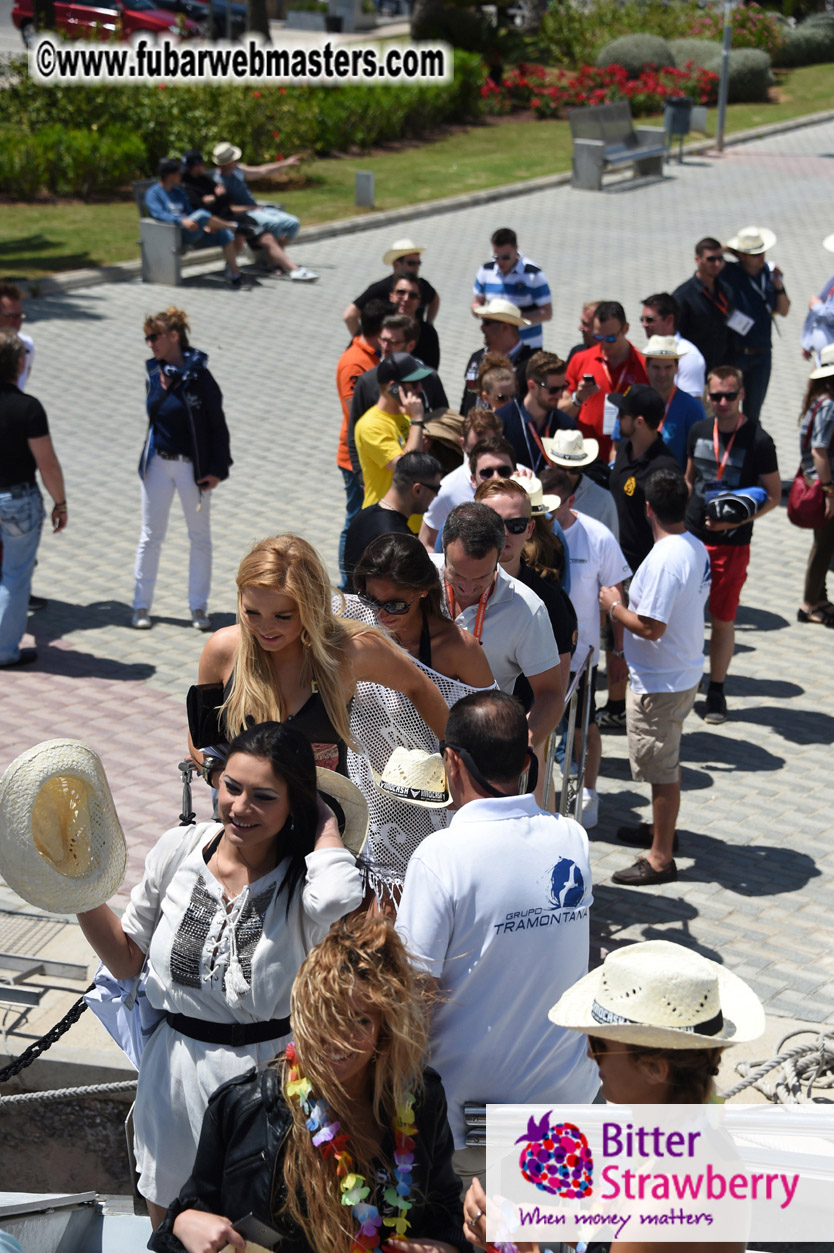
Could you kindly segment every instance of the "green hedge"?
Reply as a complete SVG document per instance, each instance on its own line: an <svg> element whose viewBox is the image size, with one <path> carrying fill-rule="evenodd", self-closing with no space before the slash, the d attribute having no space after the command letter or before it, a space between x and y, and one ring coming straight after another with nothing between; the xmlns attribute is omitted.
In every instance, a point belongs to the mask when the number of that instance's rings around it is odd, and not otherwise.
<svg viewBox="0 0 834 1253"><path fill-rule="evenodd" d="M795 28L786 28L784 41L775 59L777 65L785 67L824 63L834 61L834 15L825 13L813 14Z"/></svg>
<svg viewBox="0 0 834 1253"><path fill-rule="evenodd" d="M669 41L669 47L672 53L675 67L681 68L691 61L695 66L714 69L716 54L720 57L721 45L712 41L693 38L682 38Z"/></svg>
<svg viewBox="0 0 834 1253"><path fill-rule="evenodd" d="M759 49L742 48L731 50L729 60L728 99L730 103L753 103L766 100L769 88L774 82L769 54ZM705 40L682 39L669 41L676 67L682 68L689 62L718 74L721 72L722 49L720 44Z"/></svg>
<svg viewBox="0 0 834 1253"><path fill-rule="evenodd" d="M620 37L608 43L597 55L595 63L598 69L613 65L621 65L630 77L638 77L645 66L658 68L674 64L669 44L663 39L655 35L647 34L635 34Z"/></svg>
<svg viewBox="0 0 834 1253"><path fill-rule="evenodd" d="M84 197L110 194L145 172L145 146L138 136L124 128L117 128L104 132L66 128L52 123L34 134L16 133L5 127L0 134L0 191L30 200L42 187L56 195L78 195Z"/></svg>

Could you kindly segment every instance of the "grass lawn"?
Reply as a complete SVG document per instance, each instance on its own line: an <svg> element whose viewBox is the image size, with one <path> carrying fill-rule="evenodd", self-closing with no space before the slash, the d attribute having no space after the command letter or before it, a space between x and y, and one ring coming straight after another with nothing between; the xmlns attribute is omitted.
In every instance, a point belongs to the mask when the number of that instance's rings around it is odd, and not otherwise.
<svg viewBox="0 0 834 1253"><path fill-rule="evenodd" d="M308 226L358 214L353 199L356 170L374 171L378 209L386 209L510 183L532 175L541 176L570 169L571 145L568 123L560 121L515 121L511 119L483 124L427 144L373 156L311 161L307 166L308 183L303 188L279 191L279 199ZM58 272L138 258L138 220L133 200L112 204L13 205L5 207L0 215L0 278L36 279ZM727 134L820 111L831 106L830 65L803 67L779 75L780 102L728 107ZM710 128L714 134L715 110L710 110ZM662 118L641 119L650 124L662 124Z"/></svg>

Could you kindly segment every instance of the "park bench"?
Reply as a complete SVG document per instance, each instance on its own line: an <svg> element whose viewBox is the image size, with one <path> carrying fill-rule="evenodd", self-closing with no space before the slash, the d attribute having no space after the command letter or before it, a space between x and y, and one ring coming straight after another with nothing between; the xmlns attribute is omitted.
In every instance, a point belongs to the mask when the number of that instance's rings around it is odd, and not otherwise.
<svg viewBox="0 0 834 1253"><path fill-rule="evenodd" d="M634 126L629 102L622 101L603 105L571 109L568 114L573 144L572 187L597 191L601 189L603 172L606 168L632 164L636 175L662 175L664 159L667 153L667 144L663 128Z"/></svg>

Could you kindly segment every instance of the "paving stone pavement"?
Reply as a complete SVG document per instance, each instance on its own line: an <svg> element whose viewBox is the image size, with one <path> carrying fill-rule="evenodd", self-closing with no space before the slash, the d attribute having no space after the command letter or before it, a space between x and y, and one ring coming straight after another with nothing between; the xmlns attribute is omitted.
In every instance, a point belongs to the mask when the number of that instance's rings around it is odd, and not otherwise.
<svg viewBox="0 0 834 1253"><path fill-rule="evenodd" d="M103 754L131 849L126 891L140 873L144 852L180 811L176 764L185 742L184 701L204 640L187 622L185 533L176 502L163 552L151 633L129 630L133 559L139 520L137 462L145 428L143 315L175 303L188 310L194 343L205 349L224 393L235 461L230 480L213 495L215 627L233 620L235 569L249 542L268 534L294 528L317 544L333 571L344 493L334 456L340 417L334 386L335 361L347 342L339 314L367 282L385 273L380 258L393 238L408 235L427 246L423 270L440 292L441 373L453 405L460 399L463 366L481 336L468 310L473 273L488 254L490 232L506 223L516 228L523 251L544 267L554 291L554 319L545 329L545 347L565 353L575 341L579 304L588 297L623 300L639 347L641 297L674 287L691 273L694 241L708 233L725 239L749 222L770 226L779 238L771 257L782 266L794 308L775 339L775 369L762 420L777 442L783 480L792 478L798 459L797 416L806 374L797 341L808 298L829 276L832 261L819 242L829 233L834 127L831 122L671 165L662 183L613 182L600 194L559 188L421 219L419 223L294 246L293 253L322 276L313 286L263 279L246 292L230 292L216 273L195 275L179 290L123 282L27 302L27 315L38 353L30 390L44 401L67 480L70 525L63 535L44 535L34 589L51 600L48 609L29 620L42 655L36 667L4 673L0 693L0 769L22 749L48 736L71 733L89 741ZM646 814L646 789L630 782L623 735L605 735L600 824L593 834L595 952L637 938L678 938L748 977L773 1014L834 1024L834 902L828 773L834 730L831 690L834 632L795 623L810 537L790 527L782 509L757 526L727 692L732 716L722 727L707 727L696 710L685 730L679 882L657 890L621 890L608 880L628 855L612 841L616 827ZM0 886L0 907L21 908L19 900ZM201 817L208 816L204 789L198 796Z"/></svg>

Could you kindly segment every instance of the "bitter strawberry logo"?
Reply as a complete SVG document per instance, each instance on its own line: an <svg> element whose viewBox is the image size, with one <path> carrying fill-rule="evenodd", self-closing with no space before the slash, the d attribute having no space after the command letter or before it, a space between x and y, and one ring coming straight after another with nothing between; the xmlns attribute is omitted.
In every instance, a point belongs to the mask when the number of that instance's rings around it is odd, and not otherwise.
<svg viewBox="0 0 834 1253"><path fill-rule="evenodd" d="M550 1124L551 1110L539 1122L531 1115L526 1134L519 1137L515 1144L525 1142L520 1155L519 1163L523 1177L543 1191L565 1198L580 1199L592 1195L593 1169L592 1153L585 1136L576 1125L568 1123Z"/></svg>

